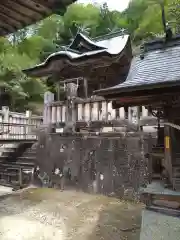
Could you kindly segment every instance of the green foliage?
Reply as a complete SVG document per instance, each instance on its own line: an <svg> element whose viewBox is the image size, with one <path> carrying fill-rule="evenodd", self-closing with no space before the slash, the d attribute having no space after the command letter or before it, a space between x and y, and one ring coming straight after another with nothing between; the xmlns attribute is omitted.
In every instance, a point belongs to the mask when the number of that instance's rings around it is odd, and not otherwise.
<svg viewBox="0 0 180 240"><path fill-rule="evenodd" d="M42 101L44 91L46 90L46 86L38 79L32 79L28 78L22 73L22 69L27 68L37 63L36 58L32 54L30 58L27 53L26 55L27 47L25 52L19 51L20 46L14 45L6 39L2 38L0 42L0 87L6 90L10 95L12 100L11 105L12 110L23 110L24 108L28 108L28 103L35 101Z"/></svg>
<svg viewBox="0 0 180 240"><path fill-rule="evenodd" d="M43 61L50 54L57 51L62 48L62 46L70 44L72 40L79 30L92 37L94 37L125 29L130 33L133 42L133 46L137 46L148 39L152 39L164 35L164 30L162 22L162 9L164 6L166 18L173 30L178 33L180 32L180 0L131 0L128 7L124 12L112 11L108 10L107 3L100 7L91 4L87 5L79 4L76 3L69 6L63 17L58 15L52 15L51 17L47 18L33 26L19 31L8 38L0 38L0 87L5 88L10 94L12 99L11 108L14 110L22 110L26 108L33 107L42 102L44 91L49 87L54 89L54 86L48 86L39 79L31 79L24 75L21 70L32 66ZM51 81L52 79L47 80Z"/></svg>

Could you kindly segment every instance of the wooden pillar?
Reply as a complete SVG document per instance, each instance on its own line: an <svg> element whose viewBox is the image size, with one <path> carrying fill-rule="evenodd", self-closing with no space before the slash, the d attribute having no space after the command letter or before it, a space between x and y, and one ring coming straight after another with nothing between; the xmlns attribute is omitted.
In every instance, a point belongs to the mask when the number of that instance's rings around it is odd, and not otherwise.
<svg viewBox="0 0 180 240"><path fill-rule="evenodd" d="M86 78L84 78L84 92L85 98L88 98L88 82Z"/></svg>
<svg viewBox="0 0 180 240"><path fill-rule="evenodd" d="M22 176L22 168L20 168L19 171L19 185L21 188L23 183Z"/></svg>
<svg viewBox="0 0 180 240"><path fill-rule="evenodd" d="M172 147L171 134L171 130L169 126L165 125L164 128L164 147L165 145L164 159L165 167L168 171L171 183L172 183Z"/></svg>
<svg viewBox="0 0 180 240"><path fill-rule="evenodd" d="M72 122L75 123L76 123L77 117L77 113L76 108L77 110L76 106L77 106L73 100L72 103Z"/></svg>
<svg viewBox="0 0 180 240"><path fill-rule="evenodd" d="M34 181L34 170L36 169L32 168L31 177L31 182L33 185Z"/></svg>
<svg viewBox="0 0 180 240"><path fill-rule="evenodd" d="M59 81L57 84L57 101L60 101L60 95L61 89Z"/></svg>
<svg viewBox="0 0 180 240"><path fill-rule="evenodd" d="M141 128L140 123L141 115L140 106L138 106L137 109L137 120L138 130L142 129Z"/></svg>

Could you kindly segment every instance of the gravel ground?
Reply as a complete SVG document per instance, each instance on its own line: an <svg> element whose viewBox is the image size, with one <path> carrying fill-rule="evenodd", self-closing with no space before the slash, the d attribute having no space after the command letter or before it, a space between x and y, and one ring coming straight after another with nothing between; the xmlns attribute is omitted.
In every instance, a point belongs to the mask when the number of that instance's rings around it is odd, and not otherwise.
<svg viewBox="0 0 180 240"><path fill-rule="evenodd" d="M12 193L12 188L10 187L0 186L0 196L6 195Z"/></svg>
<svg viewBox="0 0 180 240"><path fill-rule="evenodd" d="M71 191L66 191L62 192L52 189L46 189L29 189L20 193L13 194L5 199L0 199L0 240L81 240L131 240L139 240L141 220L141 214L142 206L141 204L125 202L112 198L108 198L103 196L91 195L79 192Z"/></svg>

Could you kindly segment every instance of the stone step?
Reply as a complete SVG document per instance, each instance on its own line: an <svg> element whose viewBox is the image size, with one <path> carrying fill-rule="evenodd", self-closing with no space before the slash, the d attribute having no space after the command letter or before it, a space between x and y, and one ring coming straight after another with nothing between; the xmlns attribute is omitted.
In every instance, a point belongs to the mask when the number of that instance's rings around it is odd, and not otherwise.
<svg viewBox="0 0 180 240"><path fill-rule="evenodd" d="M180 179L180 173L173 173L173 177L179 179Z"/></svg>
<svg viewBox="0 0 180 240"><path fill-rule="evenodd" d="M34 167L34 163L32 162L21 161L17 161L15 162L0 162L0 167L4 167L3 168L5 167L12 168L16 167L17 169L17 166L20 167L18 166L22 167L20 166L29 167Z"/></svg>
<svg viewBox="0 0 180 240"><path fill-rule="evenodd" d="M173 171L180 171L180 165L173 165L172 168L173 166Z"/></svg>
<svg viewBox="0 0 180 240"><path fill-rule="evenodd" d="M177 188L180 189L180 178L176 178L174 177L172 178L173 186L179 187Z"/></svg>
<svg viewBox="0 0 180 240"><path fill-rule="evenodd" d="M173 160L172 165L172 167L175 168L180 168L180 162L174 162Z"/></svg>
<svg viewBox="0 0 180 240"><path fill-rule="evenodd" d="M17 148L17 146L9 146L7 147L2 147L0 148L0 152L3 152L5 150L11 150L12 148L12 150Z"/></svg>
<svg viewBox="0 0 180 240"><path fill-rule="evenodd" d="M19 161L24 160L36 160L36 156L26 156L28 157L24 156L20 156L22 157L18 157L18 159Z"/></svg>
<svg viewBox="0 0 180 240"><path fill-rule="evenodd" d="M26 153L25 151L24 155L23 153L21 157L36 157L36 153Z"/></svg>

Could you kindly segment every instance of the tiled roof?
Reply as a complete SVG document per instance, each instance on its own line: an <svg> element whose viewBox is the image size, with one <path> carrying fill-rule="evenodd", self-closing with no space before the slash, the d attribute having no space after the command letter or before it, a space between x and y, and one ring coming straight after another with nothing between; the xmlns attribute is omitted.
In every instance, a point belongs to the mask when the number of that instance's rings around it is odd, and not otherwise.
<svg viewBox="0 0 180 240"><path fill-rule="evenodd" d="M171 45L170 47L166 47L158 49L152 50L145 52L144 57L136 56L132 59L131 65L126 81L113 87L107 89L103 89L95 92L101 95L112 92L123 92L136 90L143 89L148 89L152 87L155 88L165 84L170 85L180 84L180 45Z"/></svg>

